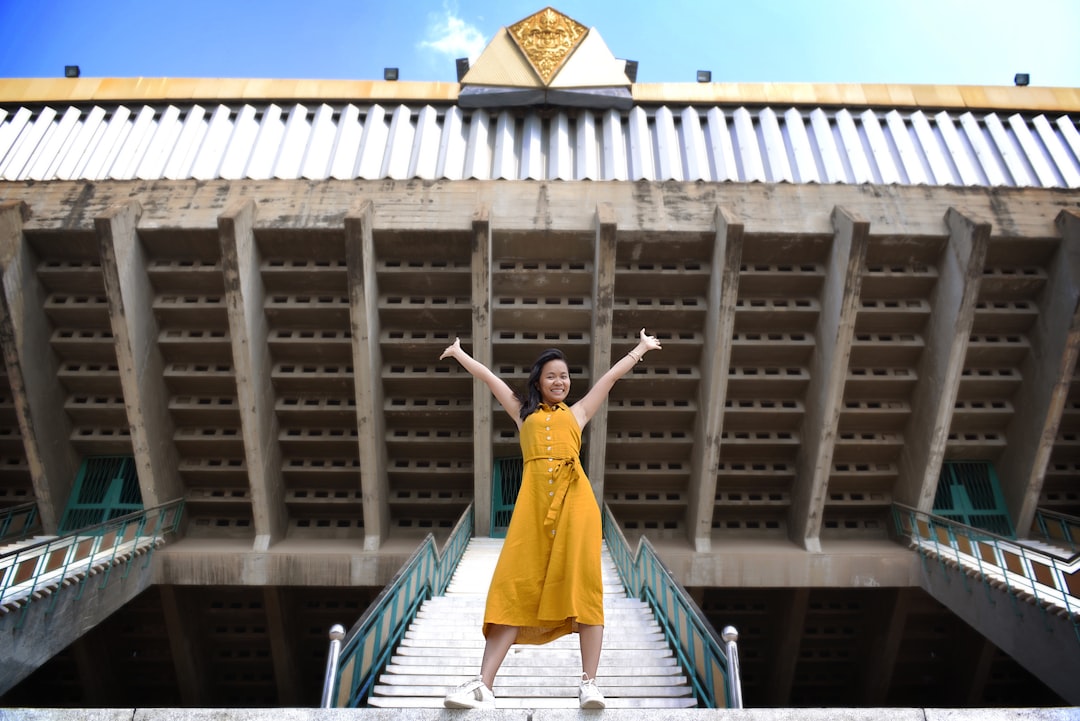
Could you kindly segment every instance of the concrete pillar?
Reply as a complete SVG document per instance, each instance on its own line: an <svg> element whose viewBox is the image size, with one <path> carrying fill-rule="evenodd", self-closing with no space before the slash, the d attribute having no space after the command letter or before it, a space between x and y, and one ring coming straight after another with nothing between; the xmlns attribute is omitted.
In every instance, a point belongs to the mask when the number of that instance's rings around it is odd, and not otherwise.
<svg viewBox="0 0 1080 721"><path fill-rule="evenodd" d="M870 615L871 622L877 624L871 626L860 648L867 660L862 670L863 686L863 704L870 707L886 707L889 692L896 662L905 633L905 628L911 605L911 589L895 588L880 602L880 608Z"/></svg>
<svg viewBox="0 0 1080 721"><path fill-rule="evenodd" d="M892 495L895 500L925 511L931 510L947 444L949 427L965 362L967 347L972 329L991 228L989 223L977 220L951 207L944 217L950 236L938 265L938 281L931 295L931 312L924 334L926 344L917 366L918 380L912 395L912 407L899 460L898 479Z"/></svg>
<svg viewBox="0 0 1080 721"><path fill-rule="evenodd" d="M159 585L163 615L182 704L189 708L206 706L208 699L208 683L205 673L207 666L203 657L202 641L207 635L202 629L202 620L191 602L187 589L171 585Z"/></svg>
<svg viewBox="0 0 1080 721"><path fill-rule="evenodd" d="M803 422L788 524L790 538L809 552L821 552L820 533L843 399L860 296L868 242L869 222L848 210L836 206L832 214L834 236L826 271L815 337L814 351L810 363L810 384L806 394L806 409Z"/></svg>
<svg viewBox="0 0 1080 721"><path fill-rule="evenodd" d="M373 230L374 216L373 204L368 200L347 212L344 221L354 368L354 377L365 533L363 546L366 551L377 551L390 533L389 489L387 466L386 432L383 408L382 363L379 341L378 294Z"/></svg>
<svg viewBox="0 0 1080 721"><path fill-rule="evenodd" d="M602 203L596 207L595 227L594 264L592 297L593 307L591 331L591 353L590 382L595 382L612 366L613 313L614 309L617 231L615 211L610 204ZM606 398L589 423L587 429L588 450L585 462L592 488L599 504L603 504L604 475L606 460L608 418L607 414L608 404Z"/></svg>
<svg viewBox="0 0 1080 721"><path fill-rule="evenodd" d="M301 695L297 685L300 674L298 663L300 659L296 645L293 641L294 635L289 631L296 626L287 594L282 587L263 587L264 606L266 610L268 634L271 644L276 686L278 694L277 702L279 707L298 707L302 705ZM307 695L314 696L314 689Z"/></svg>
<svg viewBox="0 0 1080 721"><path fill-rule="evenodd" d="M183 497L184 489L178 470L178 455L174 441L174 426L169 411L169 392L164 379L164 361L158 345L159 330L153 311L154 292L147 273L147 260L135 227L143 209L136 200L126 204L112 207L94 221L100 245L102 269L125 404L144 506L152 507Z"/></svg>
<svg viewBox="0 0 1080 721"><path fill-rule="evenodd" d="M0 342L24 449L44 534L56 534L81 461L70 442L71 426L64 408L64 389L56 381L59 363L50 345L51 326L44 312L46 291L39 282L36 273L37 258L24 239L22 227L30 212L23 202L0 203L0 330Z"/></svg>
<svg viewBox="0 0 1080 721"><path fill-rule="evenodd" d="M712 525L732 346L744 234L744 227L727 208L717 207L715 211L715 236L711 264L706 321L707 331L700 364L702 375L697 398L698 410L694 425L694 442L688 492L687 523L688 537L698 552L707 553L711 551Z"/></svg>
<svg viewBox="0 0 1080 721"><path fill-rule="evenodd" d="M260 271L261 259L253 232L256 207L253 201L247 200L230 208L218 218L218 226L235 377L253 511L255 536L254 550L263 551L286 536L287 512L284 501L284 485L272 373L272 362L269 349L269 328L264 310L266 294Z"/></svg>
<svg viewBox="0 0 1080 721"><path fill-rule="evenodd" d="M493 361L491 310L492 306L492 236L489 204L476 208L473 219L473 238L471 262L473 320L472 325L472 356L491 369ZM493 451L493 395L484 383L472 382L473 411L474 495L475 536L489 536L491 531Z"/></svg>
<svg viewBox="0 0 1080 721"><path fill-rule="evenodd" d="M786 597L777 616L778 624L776 629L775 642L771 653L772 665L768 685L766 706L785 706L789 703L807 614L810 588L789 589L790 595Z"/></svg>
<svg viewBox="0 0 1080 721"><path fill-rule="evenodd" d="M998 476L1009 512L1019 536L1027 536L1041 495L1045 474L1058 432L1080 349L1080 212L1065 210L1058 215L1056 222L1063 236L1050 268L1046 286L1039 301L1039 318L1029 334L1031 349L1021 367L1022 382L1016 394L1019 400L1006 432L1007 444L997 465Z"/></svg>

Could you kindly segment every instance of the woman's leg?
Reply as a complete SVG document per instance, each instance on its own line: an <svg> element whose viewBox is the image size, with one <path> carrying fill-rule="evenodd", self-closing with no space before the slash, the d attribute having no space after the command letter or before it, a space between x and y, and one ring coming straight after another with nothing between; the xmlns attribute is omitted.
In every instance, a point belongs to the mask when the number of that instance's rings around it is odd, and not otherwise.
<svg viewBox="0 0 1080 721"><path fill-rule="evenodd" d="M600 625L579 624L578 629L582 669L588 678L592 679L596 677L602 646L604 626Z"/></svg>
<svg viewBox="0 0 1080 721"><path fill-rule="evenodd" d="M518 627L495 624L489 624L481 670L482 681L489 689L493 688L495 677L509 649L516 639L518 632Z"/></svg>

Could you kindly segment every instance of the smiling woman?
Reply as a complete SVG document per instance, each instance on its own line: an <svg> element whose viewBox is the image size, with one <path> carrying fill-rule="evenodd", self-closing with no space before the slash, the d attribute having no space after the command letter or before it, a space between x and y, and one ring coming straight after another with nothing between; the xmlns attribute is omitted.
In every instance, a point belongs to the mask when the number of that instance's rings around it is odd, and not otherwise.
<svg viewBox="0 0 1080 721"><path fill-rule="evenodd" d="M641 329L637 346L614 364L579 401L568 407L566 401L572 384L565 356L558 348L543 351L532 366L525 391L520 394L462 349L458 338L439 358L453 357L474 377L484 382L517 425L523 457L522 484L488 594L483 629L486 641L480 676L448 693L443 703L450 708L495 708L495 699L491 690L496 674L512 643L543 644L570 633L579 633L582 667L579 701L582 708L605 708L606 701L594 683L603 640L604 616L600 561L602 533L599 507L579 459L582 431L601 406L614 384L651 350L659 350L661 343Z"/></svg>

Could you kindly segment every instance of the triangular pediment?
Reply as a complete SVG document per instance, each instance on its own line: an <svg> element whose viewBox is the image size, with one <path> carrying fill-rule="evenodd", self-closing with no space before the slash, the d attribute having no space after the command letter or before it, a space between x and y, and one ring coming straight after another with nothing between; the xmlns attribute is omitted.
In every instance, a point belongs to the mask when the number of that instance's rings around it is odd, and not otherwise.
<svg viewBox="0 0 1080 721"><path fill-rule="evenodd" d="M462 79L462 86L480 86L539 89L554 88L598 88L627 87L631 84L625 73L625 61L616 59L596 29L587 27L553 9L548 7L510 26L500 29Z"/></svg>

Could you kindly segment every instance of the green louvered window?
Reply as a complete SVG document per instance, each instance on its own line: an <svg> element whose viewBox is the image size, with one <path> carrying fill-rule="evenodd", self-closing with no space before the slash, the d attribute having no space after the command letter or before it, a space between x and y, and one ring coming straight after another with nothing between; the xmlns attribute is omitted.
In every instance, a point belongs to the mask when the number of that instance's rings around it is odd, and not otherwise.
<svg viewBox="0 0 1080 721"><path fill-rule="evenodd" d="M66 509L60 525L59 533L64 534L101 523L117 517L144 509L134 459L130 457L95 457L85 459L79 471Z"/></svg>
<svg viewBox="0 0 1080 721"><path fill-rule="evenodd" d="M523 458L509 458L495 459L493 470L493 485L491 537L496 538L505 538L507 530L521 485L523 470Z"/></svg>
<svg viewBox="0 0 1080 721"><path fill-rule="evenodd" d="M1007 510L1002 492L992 463L980 461L946 461L942 466L935 498L933 513L946 518L1005 537L1015 538L1015 532Z"/></svg>

